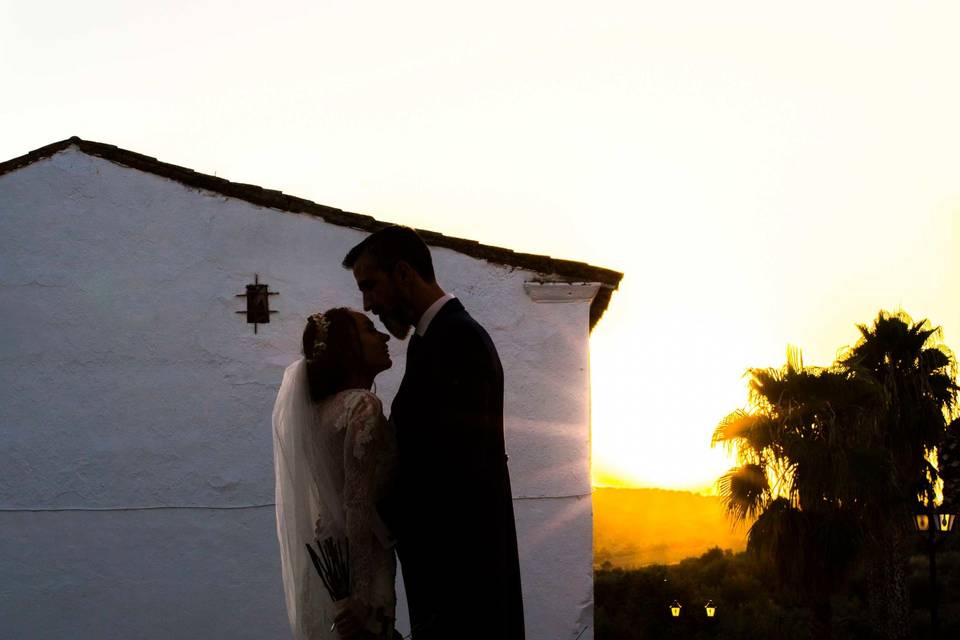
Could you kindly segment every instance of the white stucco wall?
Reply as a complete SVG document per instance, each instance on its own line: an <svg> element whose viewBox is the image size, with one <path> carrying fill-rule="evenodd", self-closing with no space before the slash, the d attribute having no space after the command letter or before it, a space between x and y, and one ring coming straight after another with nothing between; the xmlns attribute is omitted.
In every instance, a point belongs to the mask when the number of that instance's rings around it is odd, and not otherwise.
<svg viewBox="0 0 960 640"><path fill-rule="evenodd" d="M337 305L360 306L352 275L339 266L344 253L366 234L308 216L267 209L120 166L72 148L0 177L0 383L0 419L5 461L0 466L0 614L4 637L57 638L288 638L274 524L270 413L284 367L298 356L302 324L309 313ZM506 379L505 418L522 565L527 635L532 640L573 640L592 622L592 519L589 464L588 300L554 304L533 303L522 286L538 274L495 265L446 249L433 249L440 284L457 295L490 333L500 352ZM280 295L270 299L277 312L256 336L241 314L244 288L256 274ZM405 344L390 342L395 367L378 378L378 391L388 408L403 372ZM401 630L406 630L405 604L400 604ZM592 638L592 627L579 637Z"/></svg>

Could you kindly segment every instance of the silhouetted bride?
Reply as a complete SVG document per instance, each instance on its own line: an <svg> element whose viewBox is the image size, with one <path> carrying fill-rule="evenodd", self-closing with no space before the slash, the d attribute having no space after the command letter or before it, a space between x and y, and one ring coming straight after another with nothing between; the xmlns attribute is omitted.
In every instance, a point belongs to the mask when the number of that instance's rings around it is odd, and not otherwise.
<svg viewBox="0 0 960 640"><path fill-rule="evenodd" d="M370 390L375 376L392 365L386 344L390 336L377 331L367 315L341 307L309 317L303 335L303 357L286 368L273 413L277 527L287 610L295 638L305 640L393 638L395 611L395 559L391 538L377 515L376 504L387 491L395 465L395 439L384 417L379 399Z"/></svg>

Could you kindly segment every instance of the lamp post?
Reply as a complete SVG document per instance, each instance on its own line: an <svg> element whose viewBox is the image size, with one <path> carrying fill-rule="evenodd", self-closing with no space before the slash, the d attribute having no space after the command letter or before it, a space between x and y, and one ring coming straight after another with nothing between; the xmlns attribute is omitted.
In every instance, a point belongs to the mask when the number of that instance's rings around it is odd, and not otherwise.
<svg viewBox="0 0 960 640"><path fill-rule="evenodd" d="M952 530L956 516L948 513L937 513L931 510L927 513L919 513L914 516L914 523L918 532L927 536L927 543L929 560L930 592L931 635L935 636L939 630L939 614L937 584L936 551L936 546L938 542L937 533L946 534Z"/></svg>

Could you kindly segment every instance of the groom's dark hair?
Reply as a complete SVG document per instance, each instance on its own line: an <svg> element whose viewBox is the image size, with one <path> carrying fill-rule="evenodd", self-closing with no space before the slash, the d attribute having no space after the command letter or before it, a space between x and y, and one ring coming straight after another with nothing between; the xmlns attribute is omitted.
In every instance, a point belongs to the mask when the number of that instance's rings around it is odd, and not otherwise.
<svg viewBox="0 0 960 640"><path fill-rule="evenodd" d="M363 254L369 254L375 261L381 270L387 273L392 273L398 262L403 261L409 264L426 283L435 283L435 275L431 254L425 242L415 230L407 226L392 225L374 232L350 250L342 262L342 266L350 270Z"/></svg>

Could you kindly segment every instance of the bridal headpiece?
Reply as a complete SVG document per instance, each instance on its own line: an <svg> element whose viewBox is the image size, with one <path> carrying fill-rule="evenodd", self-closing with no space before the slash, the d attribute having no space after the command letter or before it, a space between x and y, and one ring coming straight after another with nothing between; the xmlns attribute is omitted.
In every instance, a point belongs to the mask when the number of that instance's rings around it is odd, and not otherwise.
<svg viewBox="0 0 960 640"><path fill-rule="evenodd" d="M326 342L328 334L329 325L329 321L323 313L317 313L310 316L309 320L314 324L316 331L313 348L313 354L311 359L315 359L320 353L326 349Z"/></svg>

